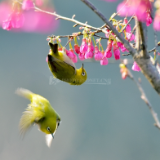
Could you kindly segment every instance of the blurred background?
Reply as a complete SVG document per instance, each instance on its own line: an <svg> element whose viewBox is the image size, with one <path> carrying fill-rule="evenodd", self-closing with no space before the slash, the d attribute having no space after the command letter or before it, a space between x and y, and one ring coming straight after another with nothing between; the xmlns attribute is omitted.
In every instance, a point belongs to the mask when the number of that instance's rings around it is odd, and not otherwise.
<svg viewBox="0 0 160 160"><path fill-rule="evenodd" d="M157 128L153 126L154 121L145 103L141 100L139 91L135 84L130 79L122 80L119 67L120 60L113 63L113 59L109 60L108 66L100 66L99 62L83 62L88 75L88 79L82 86L72 86L63 82L54 80L45 60L49 50L48 42L46 40L47 36L52 34L57 35L66 35L78 31L78 27L73 29L73 23L62 20L59 20L59 25L58 29L52 32L44 34L20 32L11 32L0 29L0 84L0 160L48 160L52 159L59 160L95 160L99 159L104 160L140 160L144 159L148 160L159 159L160 155L159 149L160 147L160 132ZM45 144L45 134L37 130L38 126L34 126L26 135L23 139L20 135L18 127L20 118L22 113L30 102L26 99L20 97L15 94L15 90L20 87L28 89L47 98L61 117L62 122L56 133L55 137L50 148ZM102 26L103 22L84 4L79 0L54 0L53 3L57 13L67 17L72 17L73 14L77 14L75 19L84 22L88 21L88 24L98 27ZM160 100L158 95L145 78L140 72L132 72L136 78L141 78L143 87L149 100L160 117ZM116 7L119 2L112 3L108 3L104 1L96 0L91 0L101 11L109 19L112 13L116 11ZM152 25L148 29L148 49L154 48L154 39ZM78 69L81 65L81 60L75 65ZM61 44L65 45L67 41L64 39ZM104 50L107 42L103 41ZM131 69L132 64L128 65ZM79 45L82 43L79 40ZM160 38L159 32L158 37Z"/></svg>

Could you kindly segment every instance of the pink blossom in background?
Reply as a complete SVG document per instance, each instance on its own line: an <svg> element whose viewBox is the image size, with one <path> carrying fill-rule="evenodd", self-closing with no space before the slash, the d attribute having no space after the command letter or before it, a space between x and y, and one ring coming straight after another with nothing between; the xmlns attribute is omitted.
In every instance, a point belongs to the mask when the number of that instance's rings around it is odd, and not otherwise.
<svg viewBox="0 0 160 160"><path fill-rule="evenodd" d="M42 6L43 4L43 0L35 0L36 7L37 6Z"/></svg>
<svg viewBox="0 0 160 160"><path fill-rule="evenodd" d="M108 64L108 60L107 57L104 57L101 61L100 59L100 64L103 65L107 65Z"/></svg>
<svg viewBox="0 0 160 160"><path fill-rule="evenodd" d="M39 12L35 12L34 10L30 10L28 11L24 11L24 17L25 19L24 24L22 28L23 31L30 32L48 33L54 32L52 31L58 28L58 21L56 21L54 17L51 15L45 13ZM54 10L49 8L44 8L44 10L52 12L54 12Z"/></svg>
<svg viewBox="0 0 160 160"><path fill-rule="evenodd" d="M136 71L140 71L140 69L136 62L134 60L134 63L132 67L132 70Z"/></svg>
<svg viewBox="0 0 160 160"><path fill-rule="evenodd" d="M118 5L117 10L121 16L131 16L135 14L138 18L139 20L146 21L147 13L146 11L151 10L151 4L149 0L126 0L124 1Z"/></svg>
<svg viewBox="0 0 160 160"><path fill-rule="evenodd" d="M153 25L153 26L156 31L160 31L160 9L156 11L154 20Z"/></svg>
<svg viewBox="0 0 160 160"><path fill-rule="evenodd" d="M118 0L104 0L102 1L112 2L116 2Z"/></svg>
<svg viewBox="0 0 160 160"><path fill-rule="evenodd" d="M20 12L15 9L14 12L11 8L11 6L9 3L3 2L1 3L0 4L0 25L3 29L15 31L15 30L18 31L35 32L44 33L49 33L53 32L53 30L57 29L58 25L58 23L53 16L45 13L40 12L36 12L32 9L28 11L22 11ZM54 12L54 10L50 8L44 8L44 10Z"/></svg>
<svg viewBox="0 0 160 160"><path fill-rule="evenodd" d="M2 26L3 29L9 30L13 28L19 28L23 26L24 20L24 16L22 12L13 11L12 13L8 14L9 15L7 19L3 21Z"/></svg>
<svg viewBox="0 0 160 160"><path fill-rule="evenodd" d="M23 0L22 7L23 10L29 10L35 7L34 6L34 5L32 0Z"/></svg>
<svg viewBox="0 0 160 160"><path fill-rule="evenodd" d="M103 56L101 52L99 50L97 46L95 46L95 53L94 57L96 61L102 60Z"/></svg>
<svg viewBox="0 0 160 160"><path fill-rule="evenodd" d="M4 20L5 22L8 18L10 13L12 12L11 7L8 3L4 2L1 2L0 5L0 25L1 27Z"/></svg>

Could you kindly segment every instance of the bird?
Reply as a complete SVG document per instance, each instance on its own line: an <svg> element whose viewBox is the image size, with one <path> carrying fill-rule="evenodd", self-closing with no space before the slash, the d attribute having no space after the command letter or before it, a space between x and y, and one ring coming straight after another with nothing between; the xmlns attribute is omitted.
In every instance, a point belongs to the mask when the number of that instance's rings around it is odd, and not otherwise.
<svg viewBox="0 0 160 160"><path fill-rule="evenodd" d="M76 69L75 65L70 58L66 55L65 48L64 48L60 51L58 51L58 45L57 43L53 44L54 43L49 42L50 50L49 54L47 55L46 60L48 64L48 66L54 77L62 81L69 83L71 85L80 85L84 83L86 81L87 77L87 73L84 68L84 64L82 64L82 67L78 69Z"/></svg>
<svg viewBox="0 0 160 160"><path fill-rule="evenodd" d="M39 130L40 130L46 134L46 143L49 148L54 137L55 133L60 124L61 120L60 116L58 115L51 105L48 100L40 95L34 93L26 89L22 88L18 88L15 93L21 96L30 100L31 102L23 113L22 117L21 117L19 125L21 135L25 135L25 134L32 125L33 127L33 124L37 124L39 126Z"/></svg>

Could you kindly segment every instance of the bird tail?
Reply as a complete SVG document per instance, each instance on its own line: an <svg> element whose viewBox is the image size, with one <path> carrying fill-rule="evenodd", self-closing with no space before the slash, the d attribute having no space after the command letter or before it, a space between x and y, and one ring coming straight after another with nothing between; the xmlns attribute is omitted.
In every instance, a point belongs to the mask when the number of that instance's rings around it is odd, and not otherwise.
<svg viewBox="0 0 160 160"><path fill-rule="evenodd" d="M53 44L54 43L49 42L49 45L52 52L50 53L53 57L53 55L57 55L58 57L58 44L57 43Z"/></svg>
<svg viewBox="0 0 160 160"><path fill-rule="evenodd" d="M32 100L33 95L34 93L26 89L20 88L18 88L15 93L20 96L21 96L30 100Z"/></svg>

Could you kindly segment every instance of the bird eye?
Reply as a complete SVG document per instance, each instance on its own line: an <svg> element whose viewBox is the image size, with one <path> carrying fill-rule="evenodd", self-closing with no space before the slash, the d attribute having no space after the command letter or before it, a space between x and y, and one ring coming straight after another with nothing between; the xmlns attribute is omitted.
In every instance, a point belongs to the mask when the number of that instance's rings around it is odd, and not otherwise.
<svg viewBox="0 0 160 160"><path fill-rule="evenodd" d="M85 76L85 72L82 72L82 76Z"/></svg>
<svg viewBox="0 0 160 160"><path fill-rule="evenodd" d="M47 130L50 131L50 127L47 127Z"/></svg>
<svg viewBox="0 0 160 160"><path fill-rule="evenodd" d="M57 123L57 129L60 125L60 122Z"/></svg>

